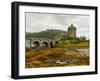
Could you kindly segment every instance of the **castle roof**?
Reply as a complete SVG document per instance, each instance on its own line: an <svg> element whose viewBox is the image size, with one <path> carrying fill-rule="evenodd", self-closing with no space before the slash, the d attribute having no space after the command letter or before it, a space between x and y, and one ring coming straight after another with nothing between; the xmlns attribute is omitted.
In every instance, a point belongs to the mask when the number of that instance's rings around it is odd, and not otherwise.
<svg viewBox="0 0 100 81"><path fill-rule="evenodd" d="M70 29L76 29L76 27L72 24L67 28Z"/></svg>

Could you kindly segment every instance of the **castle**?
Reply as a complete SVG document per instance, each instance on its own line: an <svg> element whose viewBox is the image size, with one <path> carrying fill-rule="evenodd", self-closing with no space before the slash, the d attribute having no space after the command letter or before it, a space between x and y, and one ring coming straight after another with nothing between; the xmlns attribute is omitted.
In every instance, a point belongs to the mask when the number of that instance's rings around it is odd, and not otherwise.
<svg viewBox="0 0 100 81"><path fill-rule="evenodd" d="M55 40L59 41L62 40L67 39L70 40L68 39L73 39L77 38L76 33L76 28L72 23L68 28L66 32L58 32L55 37Z"/></svg>
<svg viewBox="0 0 100 81"><path fill-rule="evenodd" d="M67 35L67 39L72 39L76 38L76 28L72 23L68 28Z"/></svg>

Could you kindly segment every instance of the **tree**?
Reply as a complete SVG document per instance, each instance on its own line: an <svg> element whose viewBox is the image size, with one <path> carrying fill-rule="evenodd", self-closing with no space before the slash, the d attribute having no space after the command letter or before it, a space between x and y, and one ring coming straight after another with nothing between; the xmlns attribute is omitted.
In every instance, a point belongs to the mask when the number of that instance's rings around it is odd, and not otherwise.
<svg viewBox="0 0 100 81"><path fill-rule="evenodd" d="M85 36L81 36L80 39L80 41L85 41L86 39L86 37Z"/></svg>

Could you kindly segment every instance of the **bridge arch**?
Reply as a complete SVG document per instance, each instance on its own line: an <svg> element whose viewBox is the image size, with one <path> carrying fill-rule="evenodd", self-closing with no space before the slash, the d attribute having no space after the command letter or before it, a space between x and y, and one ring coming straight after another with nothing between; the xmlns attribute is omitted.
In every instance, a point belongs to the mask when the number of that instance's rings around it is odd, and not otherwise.
<svg viewBox="0 0 100 81"><path fill-rule="evenodd" d="M38 47L40 46L40 45L39 41L33 41L32 43L32 47L35 47L33 48Z"/></svg>
<svg viewBox="0 0 100 81"><path fill-rule="evenodd" d="M48 47L49 45L49 43L45 41L43 42L42 43L43 47Z"/></svg>
<svg viewBox="0 0 100 81"><path fill-rule="evenodd" d="M50 48L54 47L53 46L53 42L50 42Z"/></svg>

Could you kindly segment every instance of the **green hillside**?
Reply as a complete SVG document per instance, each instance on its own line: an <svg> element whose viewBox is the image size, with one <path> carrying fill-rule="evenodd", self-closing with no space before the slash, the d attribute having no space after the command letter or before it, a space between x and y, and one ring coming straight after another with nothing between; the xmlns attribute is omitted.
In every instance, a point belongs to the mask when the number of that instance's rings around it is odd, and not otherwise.
<svg viewBox="0 0 100 81"><path fill-rule="evenodd" d="M48 29L45 31L38 32L36 33L32 33L26 32L26 39L33 38L42 38L55 39L66 39L67 37L67 31L60 30L52 29Z"/></svg>

